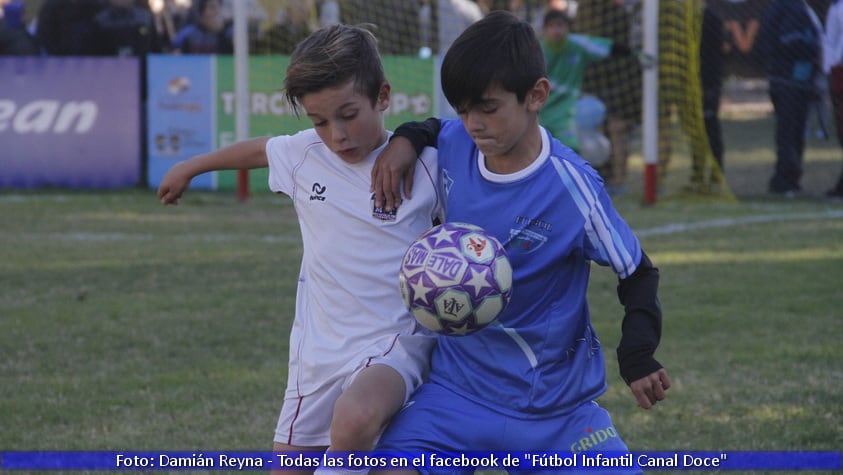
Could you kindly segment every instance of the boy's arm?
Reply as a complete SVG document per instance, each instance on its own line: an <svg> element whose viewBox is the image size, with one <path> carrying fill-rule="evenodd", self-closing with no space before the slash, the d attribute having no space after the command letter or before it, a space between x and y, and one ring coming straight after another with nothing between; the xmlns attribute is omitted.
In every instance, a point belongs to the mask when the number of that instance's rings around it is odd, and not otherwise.
<svg viewBox="0 0 843 475"><path fill-rule="evenodd" d="M436 148L441 122L436 118L430 118L423 122L408 122L401 125L395 130L388 145L378 156L372 169L372 183L370 188L374 195L375 206L384 208L388 212L401 203L401 183L403 178L404 188L404 194L410 199L416 160L426 146Z"/></svg>
<svg viewBox="0 0 843 475"><path fill-rule="evenodd" d="M629 386L641 408L648 409L657 402L664 399L666 390L671 386L666 370L653 356L660 340L662 323L662 313L657 294L659 278L658 268L654 267L646 254L642 251L640 263L633 274L619 281L618 290L619 300L626 310L622 325L622 335L617 351L620 373Z"/></svg>
<svg viewBox="0 0 843 475"><path fill-rule="evenodd" d="M199 155L178 163L171 167L162 179L158 189L157 195L162 204L178 204L180 198L194 177L203 173L220 170L241 170L268 167L268 161L265 149L269 137L260 137L247 140L204 154Z"/></svg>

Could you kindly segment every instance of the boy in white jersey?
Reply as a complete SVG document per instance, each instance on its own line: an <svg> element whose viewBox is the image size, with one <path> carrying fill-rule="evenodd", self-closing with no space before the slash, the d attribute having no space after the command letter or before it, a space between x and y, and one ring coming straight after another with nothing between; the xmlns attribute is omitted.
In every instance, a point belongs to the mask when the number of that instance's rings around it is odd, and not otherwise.
<svg viewBox="0 0 843 475"><path fill-rule="evenodd" d="M542 51L530 25L505 12L493 12L466 29L446 53L441 70L442 90L461 120L431 120L402 126L372 172L376 201L389 208L397 201L402 175L424 145L436 145L446 196L446 221L466 222L481 226L504 243L513 269L512 299L495 324L464 338L440 336L432 355L430 376L388 426L377 446L380 452L568 452L628 450L606 411L594 401L607 390L603 352L589 315L587 291L591 261L609 267L619 276L618 297L625 310L618 359L621 372L639 406L646 409L664 398L670 383L666 370L653 357L661 336L661 311L657 295L659 276L629 226L616 212L598 174L587 162L540 127L538 117L550 90ZM557 473L561 469L538 465L529 473ZM457 467L448 473L473 473L471 467ZM637 473L636 468L611 469L606 472ZM418 468L426 474L432 467Z"/></svg>
<svg viewBox="0 0 843 475"><path fill-rule="evenodd" d="M269 167L269 189L292 197L304 243L290 347L288 384L274 439L274 451L370 451L384 426L425 377L434 336L420 327L404 306L397 286L400 263L409 244L441 215L437 184L438 173L434 149L424 152L416 179L423 184L416 188L417 199L389 212L376 208L369 188L372 163L389 138L382 119L390 98L390 87L385 77L373 35L364 29L338 24L318 30L299 44L291 57L285 80L286 97L297 112L302 108L315 127L290 136L253 138L191 159L173 166L163 179L157 194L163 204L176 204L194 176L213 170Z"/></svg>

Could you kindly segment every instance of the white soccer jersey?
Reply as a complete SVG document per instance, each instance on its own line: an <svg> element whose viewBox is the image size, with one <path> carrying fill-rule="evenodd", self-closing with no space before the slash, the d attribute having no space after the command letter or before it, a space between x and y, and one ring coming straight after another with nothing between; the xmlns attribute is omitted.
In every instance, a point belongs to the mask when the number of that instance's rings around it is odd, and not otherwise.
<svg viewBox="0 0 843 475"><path fill-rule="evenodd" d="M420 327L404 306L398 286L398 274L404 252L417 236L432 226L432 220L441 214L438 184L438 169L435 149L427 149L417 165L412 199L404 202L393 215L375 209L370 186L372 164L383 147L374 151L360 164L345 163L324 144L312 128L290 136L281 136L270 139L266 148L269 165L269 186L272 191L286 194L292 198L302 232L303 254L298 285L295 317L290 337L290 368L287 395L307 396L317 390L319 385L352 372L370 359L387 353L398 336L420 331Z"/></svg>

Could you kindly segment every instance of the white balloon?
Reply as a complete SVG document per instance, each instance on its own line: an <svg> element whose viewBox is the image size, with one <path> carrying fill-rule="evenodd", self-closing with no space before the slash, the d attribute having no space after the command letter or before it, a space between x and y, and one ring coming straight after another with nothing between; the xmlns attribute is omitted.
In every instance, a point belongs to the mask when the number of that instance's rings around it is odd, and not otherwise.
<svg viewBox="0 0 843 475"><path fill-rule="evenodd" d="M607 137L597 130L581 131L578 138L579 144L579 152L581 156L595 167L601 166L609 160L611 152L611 143Z"/></svg>

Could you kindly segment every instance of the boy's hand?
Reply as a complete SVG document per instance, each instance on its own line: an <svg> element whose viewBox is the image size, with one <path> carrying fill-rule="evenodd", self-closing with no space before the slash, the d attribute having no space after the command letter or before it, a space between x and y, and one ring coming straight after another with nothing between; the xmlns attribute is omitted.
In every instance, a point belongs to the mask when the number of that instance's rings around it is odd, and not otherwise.
<svg viewBox="0 0 843 475"><path fill-rule="evenodd" d="M164 205L178 205L180 197L189 186L192 179L192 176L183 172L182 161L170 168L163 178L158 188L157 195L160 201Z"/></svg>
<svg viewBox="0 0 843 475"><path fill-rule="evenodd" d="M400 205L402 201L401 194L401 184L403 179L404 195L410 200L413 182L414 172L417 155L410 141L402 137L394 137L376 159L371 172L372 181L370 189L374 194L375 207L383 206L386 211L390 211Z"/></svg>
<svg viewBox="0 0 843 475"><path fill-rule="evenodd" d="M665 369L663 368L643 378L634 381L629 384L630 389L635 397L639 407L645 409L649 409L658 402L665 398L665 391L671 386L669 377Z"/></svg>

